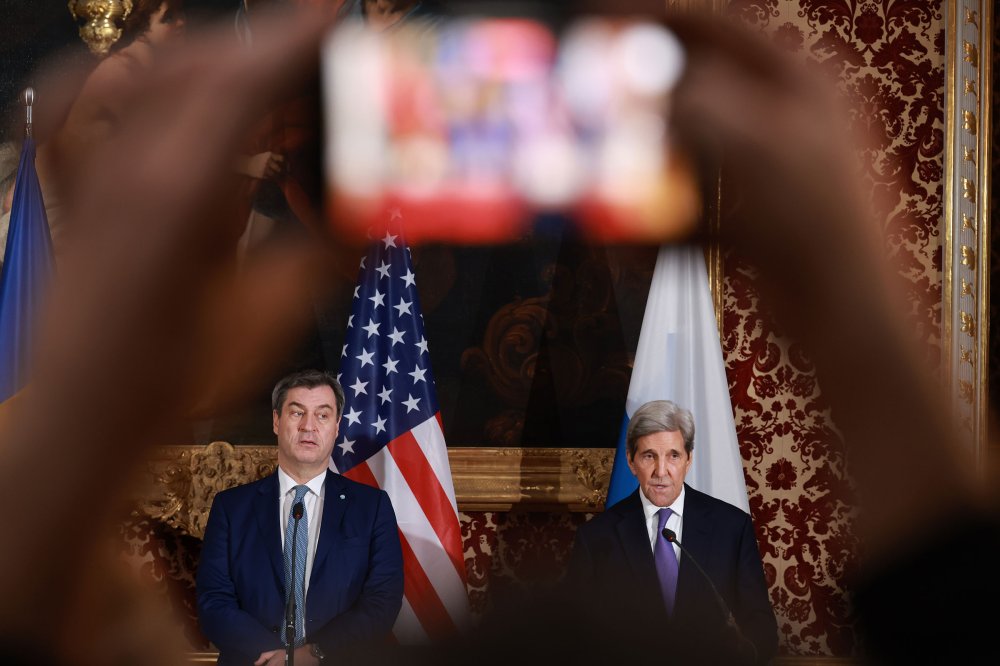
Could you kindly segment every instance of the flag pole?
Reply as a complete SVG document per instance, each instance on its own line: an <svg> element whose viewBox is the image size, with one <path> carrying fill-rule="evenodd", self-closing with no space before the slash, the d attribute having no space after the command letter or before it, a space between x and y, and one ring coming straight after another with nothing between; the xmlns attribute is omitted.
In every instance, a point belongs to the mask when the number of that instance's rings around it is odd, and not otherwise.
<svg viewBox="0 0 1000 666"><path fill-rule="evenodd" d="M22 95L23 102L26 108L26 117L25 136L29 138L32 136L32 120L33 104L35 100L35 92L32 87L28 87L24 91Z"/></svg>

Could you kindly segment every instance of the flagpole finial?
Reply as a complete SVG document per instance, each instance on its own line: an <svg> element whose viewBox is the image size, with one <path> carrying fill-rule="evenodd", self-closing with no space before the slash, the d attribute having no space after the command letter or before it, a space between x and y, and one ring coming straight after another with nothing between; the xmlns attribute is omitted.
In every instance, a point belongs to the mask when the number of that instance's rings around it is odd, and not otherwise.
<svg viewBox="0 0 1000 666"><path fill-rule="evenodd" d="M26 136L30 137L32 133L32 112L35 99L35 90L31 87L27 87L22 94L22 99L26 109Z"/></svg>

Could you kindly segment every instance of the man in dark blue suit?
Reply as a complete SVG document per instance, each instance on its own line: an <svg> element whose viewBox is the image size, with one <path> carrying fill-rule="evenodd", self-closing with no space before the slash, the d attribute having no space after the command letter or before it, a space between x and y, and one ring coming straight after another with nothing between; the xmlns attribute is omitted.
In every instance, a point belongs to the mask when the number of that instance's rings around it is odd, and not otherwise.
<svg viewBox="0 0 1000 666"><path fill-rule="evenodd" d="M694 421L689 411L667 401L653 401L636 410L626 433L628 466L639 482L638 490L579 528L570 561L569 588L607 622L622 624L612 635L633 637L628 646L639 654L654 655L664 663L766 664L777 650L777 626L769 599L761 561L749 514L683 484L691 463L694 443ZM684 547L684 553L662 535L664 528L671 529ZM714 584L736 623L727 623L727 613L711 588Z"/></svg>
<svg viewBox="0 0 1000 666"><path fill-rule="evenodd" d="M278 470L267 478L217 494L207 524L197 579L198 613L203 632L220 650L219 664L251 664L275 666L284 662L287 593L296 588L295 661L301 666L320 663L346 646L388 635L401 606L403 591L403 564L397 522L387 493L355 482L327 470L344 402L343 390L331 374L311 370L290 375L279 382L272 393L273 425L278 441ZM298 545L295 584L288 586L291 542Z"/></svg>

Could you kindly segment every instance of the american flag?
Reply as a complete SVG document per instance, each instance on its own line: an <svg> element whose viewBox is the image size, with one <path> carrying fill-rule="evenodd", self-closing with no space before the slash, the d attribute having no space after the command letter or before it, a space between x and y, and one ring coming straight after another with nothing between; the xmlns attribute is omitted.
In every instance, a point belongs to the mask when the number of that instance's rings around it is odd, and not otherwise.
<svg viewBox="0 0 1000 666"><path fill-rule="evenodd" d="M332 457L331 468L351 479L387 490L398 519L404 558L404 600L393 636L401 643L416 643L443 638L468 623L469 611L465 571L456 501L410 254L399 233L386 233L362 259L338 375L346 397L340 432Z"/></svg>

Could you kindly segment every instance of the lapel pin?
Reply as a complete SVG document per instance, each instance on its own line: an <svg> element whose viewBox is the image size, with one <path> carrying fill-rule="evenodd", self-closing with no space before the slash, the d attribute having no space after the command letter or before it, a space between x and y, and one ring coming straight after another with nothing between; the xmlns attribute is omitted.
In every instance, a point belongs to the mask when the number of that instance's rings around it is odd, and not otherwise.
<svg viewBox="0 0 1000 666"><path fill-rule="evenodd" d="M346 496L344 494L340 494L340 499L346 499Z"/></svg>

